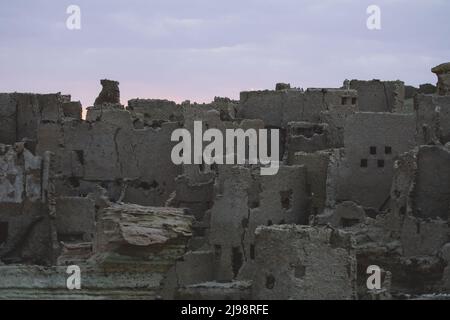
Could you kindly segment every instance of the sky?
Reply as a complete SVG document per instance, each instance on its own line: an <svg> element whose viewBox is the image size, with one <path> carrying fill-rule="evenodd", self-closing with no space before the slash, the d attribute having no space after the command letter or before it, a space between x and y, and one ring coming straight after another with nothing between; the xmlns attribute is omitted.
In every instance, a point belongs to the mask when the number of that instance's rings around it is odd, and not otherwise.
<svg viewBox="0 0 450 320"><path fill-rule="evenodd" d="M120 81L122 104L133 98L169 99L179 102L186 100L209 103L216 95L238 99L240 91L266 89L273 89L276 82L287 82L296 87L340 87L344 79L361 79L402 80L416 86L422 83L436 83L436 76L429 71L433 66L450 61L450 0L171 0L0 0L0 92L64 93L72 95L72 100L80 100L84 107L92 105L101 88L99 80L105 78ZM69 30L65 24L69 16L66 11L69 5L78 5L81 11L81 30ZM369 30L365 24L369 16L366 11L369 5L377 5L381 10L381 30Z"/></svg>

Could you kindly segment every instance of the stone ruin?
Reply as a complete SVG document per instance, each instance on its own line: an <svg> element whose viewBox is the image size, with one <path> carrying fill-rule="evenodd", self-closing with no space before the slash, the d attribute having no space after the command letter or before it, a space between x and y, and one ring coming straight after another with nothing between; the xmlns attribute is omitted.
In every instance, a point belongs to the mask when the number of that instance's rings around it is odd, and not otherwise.
<svg viewBox="0 0 450 320"><path fill-rule="evenodd" d="M346 80L341 88L300 89L284 83L276 84L276 90L242 92L239 101L218 97L208 104L149 99L132 99L124 107L120 102L119 82L102 79L102 90L83 120L81 104L62 94L0 93L0 299L382 299L404 299L448 296L450 292L450 101L449 62L432 69L438 76L437 87L428 84L416 89L399 81L373 81ZM276 129L280 130L280 170L276 176L260 176L257 165L174 165L171 160L171 133L179 127L193 131L194 121L202 121L206 128ZM81 290L70 290L66 287L67 267L76 265L81 269ZM380 268L381 286L376 289L367 287L368 269L372 265Z"/></svg>

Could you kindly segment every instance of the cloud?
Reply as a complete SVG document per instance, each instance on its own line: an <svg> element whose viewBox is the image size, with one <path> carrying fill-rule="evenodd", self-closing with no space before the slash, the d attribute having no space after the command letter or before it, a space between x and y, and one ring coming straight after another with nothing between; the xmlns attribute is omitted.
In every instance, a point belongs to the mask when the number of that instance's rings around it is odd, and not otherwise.
<svg viewBox="0 0 450 320"><path fill-rule="evenodd" d="M110 24L115 25L116 28L120 28L126 31L142 36L146 39L150 40L154 38L169 36L174 32L193 30L200 28L204 22L202 19L188 18L178 18L167 16L145 16L130 12L116 12L109 15Z"/></svg>

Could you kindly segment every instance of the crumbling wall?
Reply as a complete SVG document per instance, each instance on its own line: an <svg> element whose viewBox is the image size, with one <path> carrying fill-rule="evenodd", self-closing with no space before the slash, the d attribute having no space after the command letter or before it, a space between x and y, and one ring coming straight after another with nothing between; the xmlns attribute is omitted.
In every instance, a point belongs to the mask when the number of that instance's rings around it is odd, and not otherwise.
<svg viewBox="0 0 450 320"><path fill-rule="evenodd" d="M307 210L308 198L306 191L306 180L304 168L300 166L281 166L277 176L260 176L258 168L248 168L240 166L235 167L220 167L218 179L216 183L216 197L211 212L211 217L209 237L209 243L216 256L216 279L221 281L236 278L241 268L246 262L251 263L254 258L254 232L259 225L284 224L294 223L301 224L306 224L308 220L308 214Z"/></svg>
<svg viewBox="0 0 450 320"><path fill-rule="evenodd" d="M99 95L96 99L94 103L94 106L106 104L120 104L120 97L119 82L105 79L101 80L102 89Z"/></svg>
<svg viewBox="0 0 450 320"><path fill-rule="evenodd" d="M320 118L320 112L330 110L351 107L356 109L358 104L356 91L344 89L309 89L305 91L297 89L289 89L291 90L273 91L263 91L241 92L240 101L237 117L248 119L262 119L267 126L281 128L285 128L289 122L298 121L319 122Z"/></svg>
<svg viewBox="0 0 450 320"><path fill-rule="evenodd" d="M387 206L394 172L394 163L397 156L412 149L416 144L415 119L413 115L403 114L377 113L357 113L348 118L345 128L345 159L340 163L337 200L350 200L355 201L366 207L381 209Z"/></svg>
<svg viewBox="0 0 450 320"><path fill-rule="evenodd" d="M329 134L328 129L328 125L323 123L297 122L290 122L287 129L286 152L285 159L286 157L287 164L292 164L296 153L301 151L310 153L321 150L329 149L330 147L328 136Z"/></svg>
<svg viewBox="0 0 450 320"><path fill-rule="evenodd" d="M402 214L406 214L425 219L434 219L439 218L445 221L449 218L450 198L450 185L449 180L450 164L449 159L450 155L450 151L444 147L440 146L421 146L409 152L402 155L397 162L391 193L392 203L391 207L394 211Z"/></svg>
<svg viewBox="0 0 450 320"><path fill-rule="evenodd" d="M134 112L135 116L143 121L150 126L154 121L183 121L183 108L172 101L156 99L133 99L128 101L128 105L127 110Z"/></svg>
<svg viewBox="0 0 450 320"><path fill-rule="evenodd" d="M340 89L291 89L289 85L279 84L275 91L242 92L240 102L216 97L211 104L177 103L164 100L131 99L128 107L121 106L118 82L103 80L103 89L93 107L88 108L86 120L81 120L81 104L63 95L0 94L0 142L25 141L14 146L0 146L0 274L0 297L56 297L96 298L283 299L349 299L360 298L383 299L403 293L414 294L444 291L450 288L448 262L450 191L449 148L441 146L448 141L447 96L416 95L416 114L403 114L402 82L352 81ZM169 141L173 130L183 127L193 133L194 121L202 121L203 129L218 128L223 134L226 129L280 129L280 153L287 157L276 176L260 176L260 167L252 165L214 165L198 164L175 166L170 157L175 142ZM83 274L83 293L68 293L65 287L65 269L60 267L39 268L22 264L55 265L80 264ZM383 273L383 289L376 291L366 290L367 268L379 264ZM440 94L446 85L445 69L438 71ZM434 144L413 149L420 143ZM358 109L376 111L360 113Z"/></svg>
<svg viewBox="0 0 450 320"><path fill-rule="evenodd" d="M427 221L419 218L407 215L404 220L401 233L401 241L403 249L403 255L407 257L424 256L437 256L440 250L450 239L450 229L448 225L448 221L437 219Z"/></svg>
<svg viewBox="0 0 450 320"><path fill-rule="evenodd" d="M62 108L64 117L71 118L78 120L82 120L82 106L80 102L78 101L70 101L68 102L63 102L62 104Z"/></svg>
<svg viewBox="0 0 450 320"><path fill-rule="evenodd" d="M20 93L2 93L0 96L0 120L2 125L0 131L0 143L11 144L27 139L36 141L38 128L41 122L58 122L64 117L63 104L67 99L59 94L42 94Z"/></svg>
<svg viewBox="0 0 450 320"><path fill-rule="evenodd" d="M56 228L58 241L63 241L64 243L79 242L89 242L93 240L95 231L95 202L89 198L75 197L60 197L56 199Z"/></svg>
<svg viewBox="0 0 450 320"><path fill-rule="evenodd" d="M437 94L442 95L440 96L450 95L450 63L444 63L442 64L437 66L432 69L431 71L436 74L438 78L437 89Z"/></svg>
<svg viewBox="0 0 450 320"><path fill-rule="evenodd" d="M214 98L213 102L209 104L212 108L218 111L219 111L221 120L224 121L231 121L235 119L236 119L236 114L239 103L239 101L232 100L228 98L222 97L214 97Z"/></svg>
<svg viewBox="0 0 450 320"><path fill-rule="evenodd" d="M195 247L200 246L204 243L206 233L209 228L209 221L205 213L211 207L214 200L214 183L217 173L217 169L218 165L208 165L202 161L200 164L194 164L196 161L192 153L191 164L181 164L182 171L181 175L176 178L176 190L168 202L170 206L188 208L191 214L196 217L197 221L194 237L197 239ZM240 124L232 122L223 122L221 119L221 113L209 105L189 105L186 103L183 108L184 128L188 130L193 138L194 136L194 122L199 121L202 123L202 131L212 128L219 130L225 137L225 129L230 128L242 127ZM251 122L250 127L252 127L254 121L243 121L243 126L247 127L247 122ZM194 150L194 142L191 138L191 150ZM259 121L254 128L263 127ZM209 142L202 142L202 150ZM223 142L223 148L225 148L225 139Z"/></svg>
<svg viewBox="0 0 450 320"><path fill-rule="evenodd" d="M307 226L284 225L286 226L259 227L256 231L255 254L255 263L258 267L254 269L252 291L254 299L296 300L331 299L331 300L356 299L356 265L355 252L350 234L329 228L318 228Z"/></svg>
<svg viewBox="0 0 450 320"><path fill-rule="evenodd" d="M331 179L331 170L329 173L329 169L331 158L333 151L329 150L324 151L319 151L312 153L296 152L293 164L296 165L300 165L304 166L306 174L306 188L307 192L310 197L309 206L309 215L316 215L322 212L327 204L327 180L329 176Z"/></svg>
<svg viewBox="0 0 450 320"><path fill-rule="evenodd" d="M5 144L14 144L17 140L17 122L16 117L17 109L14 97L12 94L2 93L0 96L0 143Z"/></svg>
<svg viewBox="0 0 450 320"><path fill-rule="evenodd" d="M442 256L441 252L450 239L450 230L448 222L450 204L449 203L450 186L448 184L449 151L441 146L421 146L401 156L397 163L391 193L391 211L401 219L400 228L396 233L400 243L403 257L399 264L404 266L406 272L400 272L396 277L402 279L402 285L416 291L435 292L445 287L445 273L444 268L448 264Z"/></svg>
<svg viewBox="0 0 450 320"><path fill-rule="evenodd" d="M417 165L418 169L413 192L414 200L414 215L423 218L435 218L439 217L446 221L450 218L449 214L450 206L450 151L443 148L434 146L424 146L419 149L417 156Z"/></svg>
<svg viewBox="0 0 450 320"><path fill-rule="evenodd" d="M347 118L353 115L357 110L353 108L341 108L333 110L321 112L320 117L320 121L327 124L327 141L329 148L340 148L344 147L344 135L345 125Z"/></svg>
<svg viewBox="0 0 450 320"><path fill-rule="evenodd" d="M357 80L352 80L350 83L350 88L356 90L358 93L358 100L359 110L362 112L402 112L404 105L404 99L405 93L403 81L387 81L373 80L369 81Z"/></svg>
<svg viewBox="0 0 450 320"><path fill-rule="evenodd" d="M0 145L0 260L9 263L27 263L50 264L52 247L51 243L48 210L42 188L44 178L40 172L43 166L42 158L35 156L25 148L23 143L18 143L13 146Z"/></svg>
<svg viewBox="0 0 450 320"><path fill-rule="evenodd" d="M419 85L419 89L412 86L405 86L405 102L414 98L416 94L424 94L428 95L431 94L436 94L437 90L436 86L429 83L425 83L427 84L423 84Z"/></svg>
<svg viewBox="0 0 450 320"><path fill-rule="evenodd" d="M327 208L324 213L319 215L315 217L315 223L322 225L329 225L336 228L345 228L350 227L357 224L365 222L366 214L364 208L350 201L345 201L338 204L333 208Z"/></svg>
<svg viewBox="0 0 450 320"><path fill-rule="evenodd" d="M176 178L176 191L167 204L177 207L189 208L190 214L195 216L197 220L194 229L194 239L191 243L191 248L199 248L204 244L210 226L209 215L205 213L212 207L214 200L214 185L218 172L218 168L223 166L218 164L209 165L202 162L201 164L182 164L182 174ZM225 137L226 129L241 129L245 131L249 129L259 130L264 128L264 123L260 120L249 120L221 121L221 112L208 105L186 105L183 111L184 123L184 128L188 130L193 138L194 134L194 121L202 121L202 131L212 128L219 130ZM210 142L202 142L203 148ZM226 142L224 139L223 144L224 151L226 146ZM191 142L191 150L194 148L193 142ZM248 145L245 152L248 156ZM195 160L192 156L191 161Z"/></svg>
<svg viewBox="0 0 450 320"><path fill-rule="evenodd" d="M442 259L444 260L446 264L446 268L444 269L444 273L442 281L443 281L443 286L445 290L450 290L450 243L447 243L441 250L440 254Z"/></svg>
<svg viewBox="0 0 450 320"><path fill-rule="evenodd" d="M428 95L419 94L414 97L414 104L417 121L417 126L418 140L420 144L433 144L440 143L444 144L450 141L450 96Z"/></svg>
<svg viewBox="0 0 450 320"><path fill-rule="evenodd" d="M61 175L60 190L61 195L84 196L93 190L96 184L102 184L111 191L113 198L119 199L122 192L124 201L146 205L164 205L175 188L175 178L180 174L180 168L173 164L170 157L173 144L170 139L172 133L179 125L173 122L164 123L158 128L146 127L142 129L135 129L132 124L131 115L127 110L112 110L112 123L109 117L103 118L111 112L104 110L98 121L65 121L61 125L50 123L42 124L39 131L39 143L36 150L40 154L46 150L54 151L58 164L58 171ZM118 113L122 113L123 117L113 117Z"/></svg>

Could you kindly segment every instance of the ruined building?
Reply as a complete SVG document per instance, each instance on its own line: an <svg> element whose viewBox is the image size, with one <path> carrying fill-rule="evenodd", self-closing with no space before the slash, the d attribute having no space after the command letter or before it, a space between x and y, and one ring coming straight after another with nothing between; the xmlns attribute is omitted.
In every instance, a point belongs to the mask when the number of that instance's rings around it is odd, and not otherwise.
<svg viewBox="0 0 450 320"><path fill-rule="evenodd" d="M83 120L81 104L62 94L0 93L0 298L91 299L388 299L447 296L450 292L450 71L448 62L432 69L438 78L437 86L427 85L417 89L398 81L346 80L341 88L292 88L290 84L277 84L275 90L242 92L239 101L219 97L209 104L148 99L133 99L125 106L121 104L118 81L102 80L100 93ZM279 130L281 164L277 175L263 176L259 174L259 165L173 164L171 133L178 128L194 131L194 121L202 121L204 128L227 129L262 129ZM81 287L70 291L67 285L68 266L78 266L81 272ZM381 285L377 288L367 287L368 269L375 267L380 269Z"/></svg>

